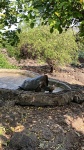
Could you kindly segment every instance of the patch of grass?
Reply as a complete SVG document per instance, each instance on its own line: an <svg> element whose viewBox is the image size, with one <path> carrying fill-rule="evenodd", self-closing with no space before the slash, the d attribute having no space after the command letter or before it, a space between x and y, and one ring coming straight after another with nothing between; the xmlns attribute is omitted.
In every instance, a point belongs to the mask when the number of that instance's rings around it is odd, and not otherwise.
<svg viewBox="0 0 84 150"><path fill-rule="evenodd" d="M2 53L0 53L0 68L13 69L17 68L17 67L10 64Z"/></svg>
<svg viewBox="0 0 84 150"><path fill-rule="evenodd" d="M17 48L17 47L9 45L11 44L6 44L7 54L8 52L9 57L16 57L14 58L19 59L20 52Z"/></svg>

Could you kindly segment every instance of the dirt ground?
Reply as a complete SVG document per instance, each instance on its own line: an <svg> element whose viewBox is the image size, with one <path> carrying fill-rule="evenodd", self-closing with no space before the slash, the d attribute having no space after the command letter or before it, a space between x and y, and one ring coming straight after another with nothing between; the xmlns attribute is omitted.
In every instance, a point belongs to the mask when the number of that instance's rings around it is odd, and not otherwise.
<svg viewBox="0 0 84 150"><path fill-rule="evenodd" d="M0 107L0 136L1 134L0 141L0 150L51 150L84 150L84 103L80 104L74 103L68 104L70 105L51 107L43 107L45 108L39 107L29 107L13 106L8 103L6 106L4 106ZM27 61L23 63L23 67L21 68L31 70L35 72L37 72L41 74L47 74L48 76L64 82L68 83L77 88L78 84L78 87L82 87L84 92L84 68L75 68L70 66L62 67L61 67L52 73L49 73L49 68L40 66L36 62L31 60ZM10 147L9 144L11 139L15 134L16 133L24 133L30 136L34 140L38 141L38 144L33 147L29 148L24 146L25 147L19 147L19 148L13 144L13 147ZM22 62L18 65L22 66ZM17 138L16 141L18 140Z"/></svg>

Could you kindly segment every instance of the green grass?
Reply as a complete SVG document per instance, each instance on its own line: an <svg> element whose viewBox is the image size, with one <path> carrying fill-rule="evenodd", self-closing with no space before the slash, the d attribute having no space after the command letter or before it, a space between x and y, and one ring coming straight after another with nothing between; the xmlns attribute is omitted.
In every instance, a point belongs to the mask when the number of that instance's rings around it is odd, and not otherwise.
<svg viewBox="0 0 84 150"><path fill-rule="evenodd" d="M15 57L18 61L19 58L19 53L20 55L19 51L20 52L17 48L17 47L9 45L11 44L6 44L7 54L8 52L9 57Z"/></svg>
<svg viewBox="0 0 84 150"><path fill-rule="evenodd" d="M10 69L14 69L17 68L17 67L10 64L2 53L0 53L0 68Z"/></svg>

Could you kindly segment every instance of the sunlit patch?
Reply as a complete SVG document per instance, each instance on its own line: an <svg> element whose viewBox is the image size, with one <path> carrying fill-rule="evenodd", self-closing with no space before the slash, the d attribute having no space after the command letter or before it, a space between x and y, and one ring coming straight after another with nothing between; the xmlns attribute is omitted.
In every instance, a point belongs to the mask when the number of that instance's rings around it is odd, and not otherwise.
<svg viewBox="0 0 84 150"><path fill-rule="evenodd" d="M14 132L22 132L25 128L23 125L19 125L14 128Z"/></svg>
<svg viewBox="0 0 84 150"><path fill-rule="evenodd" d="M65 120L67 124L71 126L77 131L84 133L84 123L83 118L77 117L75 118L71 116L65 115Z"/></svg>
<svg viewBox="0 0 84 150"><path fill-rule="evenodd" d="M47 117L51 120L52 120L52 116Z"/></svg>
<svg viewBox="0 0 84 150"><path fill-rule="evenodd" d="M2 145L7 146L7 144L8 136L4 133L6 132L5 127L1 126L0 127L0 150L2 150Z"/></svg>
<svg viewBox="0 0 84 150"><path fill-rule="evenodd" d="M34 120L31 122L35 123L38 121Z"/></svg>
<svg viewBox="0 0 84 150"><path fill-rule="evenodd" d="M3 135L5 132L5 128L4 127L0 127L0 135Z"/></svg>

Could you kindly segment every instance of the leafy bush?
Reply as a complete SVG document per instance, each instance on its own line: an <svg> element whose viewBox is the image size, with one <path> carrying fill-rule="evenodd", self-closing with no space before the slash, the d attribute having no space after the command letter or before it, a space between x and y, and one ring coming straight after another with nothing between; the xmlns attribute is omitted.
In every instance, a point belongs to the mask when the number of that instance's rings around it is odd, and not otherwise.
<svg viewBox="0 0 84 150"><path fill-rule="evenodd" d="M77 36L76 38L78 46L78 50L79 48L78 53L78 57L84 58L84 37L81 37Z"/></svg>
<svg viewBox="0 0 84 150"><path fill-rule="evenodd" d="M21 57L23 52L26 56L26 58L39 59L44 60L46 61L49 57L49 59L57 61L56 62L56 63L65 64L72 63L73 61L77 61L78 55L78 46L76 42L75 43L75 38L73 34L72 30L68 30L67 32L64 32L61 34L58 33L56 29L52 34L48 31L50 30L48 26L40 27L42 26L27 30L26 29L22 30L22 31L19 36L20 37L20 41L18 45L18 48L20 52ZM25 45L27 45L26 50L26 55L25 52ZM22 48L23 47L24 47L22 52Z"/></svg>
<svg viewBox="0 0 84 150"><path fill-rule="evenodd" d="M23 44L20 49L20 57L24 59L29 58L30 59L31 58L36 59L37 57L35 53L34 54L35 49L33 48L32 44L31 44L25 43L27 44ZM33 51L34 55L32 53Z"/></svg>
<svg viewBox="0 0 84 150"><path fill-rule="evenodd" d="M7 43L6 44L7 51L9 56L12 57L14 57L18 59L22 58L27 59L25 58L33 59L37 59L41 61L53 60L54 64L60 65L61 64L65 64L76 63L78 59L79 53L79 52L82 53L81 51L82 49L82 42L79 41L79 44L76 40L76 38L73 34L73 31L71 30L66 31L68 32L64 32L61 34L60 35L56 29L52 34L51 34L48 26L41 26L31 29L26 27L22 29L22 31L19 35L20 41L17 46L17 47L12 46Z"/></svg>

